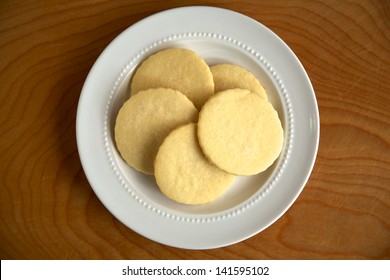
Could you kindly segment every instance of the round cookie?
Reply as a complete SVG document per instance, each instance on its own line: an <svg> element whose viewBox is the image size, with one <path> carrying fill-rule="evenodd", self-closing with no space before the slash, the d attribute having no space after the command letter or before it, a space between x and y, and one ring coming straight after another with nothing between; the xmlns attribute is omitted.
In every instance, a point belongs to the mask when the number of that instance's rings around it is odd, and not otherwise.
<svg viewBox="0 0 390 280"><path fill-rule="evenodd" d="M203 107L199 114L198 127L198 133L199 143L203 151L207 158L220 168L230 173L237 175L253 175L265 170L273 163L280 154L284 142L283 130L277 112L269 102L257 94L245 89L232 89L217 93L209 99Z"/></svg>
<svg viewBox="0 0 390 280"><path fill-rule="evenodd" d="M209 202L221 195L231 184L234 180L235 176L221 170L209 162L204 156L198 142L196 132L196 124L192 123L178 128L171 132L165 139L159 149L155 161L155 176L157 184L163 194L174 201L186 204L201 204Z"/></svg>
<svg viewBox="0 0 390 280"><path fill-rule="evenodd" d="M167 49L158 52L147 58L140 66L135 73L131 83L131 96L142 90L158 87L172 88L178 90L187 96L199 110L207 99L214 93L214 81L209 67L201 57L191 50L185 49Z"/></svg>
<svg viewBox="0 0 390 280"><path fill-rule="evenodd" d="M215 86L215 92L225 91L224 90L237 88L248 89L253 92L257 93L267 100L267 96L265 90L261 84L258 80L252 73L240 66L231 64L218 64L210 67L213 77Z"/></svg>
<svg viewBox="0 0 390 280"><path fill-rule="evenodd" d="M192 122L196 122L198 117L198 111L190 100L184 95L178 91L170 89L160 88L155 89L150 89L140 92L124 103L117 116L115 127L115 139L117 147L122 157L130 166L139 171L149 175L153 174L153 164L158 148L170 131L181 125Z"/></svg>

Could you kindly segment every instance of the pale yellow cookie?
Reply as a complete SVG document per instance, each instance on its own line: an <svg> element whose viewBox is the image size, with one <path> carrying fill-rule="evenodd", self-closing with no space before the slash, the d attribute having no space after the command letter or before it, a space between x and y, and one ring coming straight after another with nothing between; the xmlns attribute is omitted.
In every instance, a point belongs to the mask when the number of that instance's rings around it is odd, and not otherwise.
<svg viewBox="0 0 390 280"><path fill-rule="evenodd" d="M220 92L211 97L205 104L199 114L198 129L198 136L200 145L207 158L220 168L230 173L238 175L253 175L265 170L276 160L280 153L282 148L284 139L282 126L276 111L270 103L256 93L243 89L233 89Z"/></svg>
<svg viewBox="0 0 390 280"><path fill-rule="evenodd" d="M198 143L196 132L196 124L189 124L180 127L171 132L165 139L159 149L155 161L155 173L156 181L162 193L174 201L186 204L201 204L209 202L215 199L227 190L233 181L235 176L221 170L207 160L204 156Z"/></svg>
<svg viewBox="0 0 390 280"><path fill-rule="evenodd" d="M248 89L253 92L257 93L267 100L267 96L265 90L257 78L250 72L244 68L237 65L229 64L218 64L210 67L213 77L215 86L215 92L225 91L224 90L237 88Z"/></svg>
<svg viewBox="0 0 390 280"><path fill-rule="evenodd" d="M214 93L214 84L212 75L208 66L202 58L193 51L186 49L167 49L158 52L152 55L145 60L136 71L131 83L131 96L142 90L158 87L172 88L178 90L187 96L199 110L207 99Z"/></svg>
<svg viewBox="0 0 390 280"><path fill-rule="evenodd" d="M170 132L178 126L188 123L197 121L198 115L198 111L190 100L184 95L178 91L170 89L160 88L141 91L124 103L117 116L115 128L115 138L117 147L124 160L132 167L137 170L146 174L153 174L153 165L156 154L160 145L164 139Z"/></svg>

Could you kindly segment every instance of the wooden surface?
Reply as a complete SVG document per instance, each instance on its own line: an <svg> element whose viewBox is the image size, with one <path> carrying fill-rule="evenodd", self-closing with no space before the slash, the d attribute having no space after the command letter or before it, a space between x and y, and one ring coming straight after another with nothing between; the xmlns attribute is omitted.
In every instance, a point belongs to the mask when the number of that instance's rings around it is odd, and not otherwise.
<svg viewBox="0 0 390 280"><path fill-rule="evenodd" d="M253 1L148 1L31 1L1 0L0 6L0 259L390 259L390 18L390 1ZM76 108L83 83L93 63L104 48L122 31L142 18L165 9L192 4L200 4L228 8L245 14L263 23L280 36L293 50L306 68L315 89L321 117L321 134L319 152L315 167L306 188L286 214L268 229L243 242L220 249L193 251L178 249L158 244L137 234L116 220L98 200L87 181L79 160L75 137Z"/></svg>

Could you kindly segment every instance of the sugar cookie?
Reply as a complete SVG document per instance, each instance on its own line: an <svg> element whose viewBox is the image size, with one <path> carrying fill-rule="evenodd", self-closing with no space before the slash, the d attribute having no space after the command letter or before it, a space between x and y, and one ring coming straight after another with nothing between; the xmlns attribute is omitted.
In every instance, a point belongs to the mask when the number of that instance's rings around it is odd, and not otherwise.
<svg viewBox="0 0 390 280"><path fill-rule="evenodd" d="M220 168L233 174L240 175L253 175L265 170L275 161L281 151L284 139L282 126L277 113L271 104L266 100L257 94L245 89L232 89L217 93L206 102L199 114L198 129L199 144L207 158Z"/></svg>
<svg viewBox="0 0 390 280"><path fill-rule="evenodd" d="M213 76L215 87L215 92L225 91L223 90L238 88L247 89L257 93L267 100L267 96L265 90L257 78L250 72L244 68L237 65L229 64L218 64L210 67Z"/></svg>
<svg viewBox="0 0 390 280"><path fill-rule="evenodd" d="M118 149L124 160L131 166L137 170L147 174L153 174L153 163L158 149L164 138L177 126L192 122L196 122L198 117L198 111L190 100L184 95L178 91L170 89L160 88L141 91L124 103L117 116L115 128L115 138Z"/></svg>
<svg viewBox="0 0 390 280"><path fill-rule="evenodd" d="M158 87L172 88L180 91L190 99L199 110L204 103L214 92L214 81L209 67L203 59L193 51L186 49L165 49L154 54L147 58L140 66L135 73L131 83L131 96L142 90Z"/></svg>
<svg viewBox="0 0 390 280"><path fill-rule="evenodd" d="M165 139L159 149L155 161L155 175L157 184L163 194L174 201L186 204L201 204L209 202L221 195L231 184L235 176L221 170L209 162L204 156L198 143L196 132L196 124L193 123L179 127L171 132Z"/></svg>

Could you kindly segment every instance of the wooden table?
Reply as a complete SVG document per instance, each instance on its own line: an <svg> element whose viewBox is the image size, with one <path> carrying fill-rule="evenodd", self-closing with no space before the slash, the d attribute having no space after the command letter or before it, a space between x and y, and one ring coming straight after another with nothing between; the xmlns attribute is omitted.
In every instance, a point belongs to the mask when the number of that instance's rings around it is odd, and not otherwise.
<svg viewBox="0 0 390 280"><path fill-rule="evenodd" d="M0 236L0 259L390 259L390 1L380 1L299 1L158 1L141 0L127 1L35 1L1 0L0 5ZM82 85L92 65L104 48L122 31L139 20L157 12L175 7L196 4L216 6L237 11L252 17L270 28L288 44L300 59L311 78L319 105L321 124L321 133L318 157L312 174L303 192L287 213L268 229L241 243L218 249L193 251L174 248L155 243L133 232L113 217L98 199L87 181L79 160L75 135L76 111Z"/></svg>

